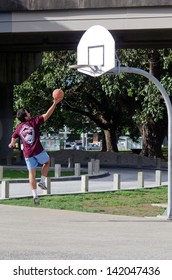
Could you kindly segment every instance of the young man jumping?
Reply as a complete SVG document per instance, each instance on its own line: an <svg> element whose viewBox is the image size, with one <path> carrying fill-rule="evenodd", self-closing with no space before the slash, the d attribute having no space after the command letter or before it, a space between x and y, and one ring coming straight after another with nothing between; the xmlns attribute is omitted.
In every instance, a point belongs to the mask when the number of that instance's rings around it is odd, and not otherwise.
<svg viewBox="0 0 172 280"><path fill-rule="evenodd" d="M53 103L46 113L34 118L31 118L30 113L24 108L19 110L17 114L17 119L21 122L16 128L12 135L11 141L9 145L8 144L9 148L14 148L16 142L19 137L22 141L23 145L23 152L25 160L29 174L29 181L31 188L33 196L34 204L39 205L40 204L39 199L37 194L36 173L36 167L40 164L42 165L40 182L38 184L39 188L46 190L45 180L47 176L49 169L50 164L50 160L49 156L42 146L40 140L40 134L39 129L42 124L49 119L49 118L53 113L57 105L63 98L57 98L59 99L54 99Z"/></svg>

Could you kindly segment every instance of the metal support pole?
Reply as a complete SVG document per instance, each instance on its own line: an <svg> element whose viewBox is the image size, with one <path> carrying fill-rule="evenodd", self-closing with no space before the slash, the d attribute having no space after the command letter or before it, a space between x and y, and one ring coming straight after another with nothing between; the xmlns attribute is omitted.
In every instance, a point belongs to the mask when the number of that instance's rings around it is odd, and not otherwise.
<svg viewBox="0 0 172 280"><path fill-rule="evenodd" d="M169 97L166 91L162 85L154 76L147 72L141 69L129 67L115 67L108 72L110 74L118 74L122 72L127 73L132 73L141 75L147 78L153 82L161 93L164 99L166 105L168 117L168 197L167 216L168 218L172 218L172 105Z"/></svg>

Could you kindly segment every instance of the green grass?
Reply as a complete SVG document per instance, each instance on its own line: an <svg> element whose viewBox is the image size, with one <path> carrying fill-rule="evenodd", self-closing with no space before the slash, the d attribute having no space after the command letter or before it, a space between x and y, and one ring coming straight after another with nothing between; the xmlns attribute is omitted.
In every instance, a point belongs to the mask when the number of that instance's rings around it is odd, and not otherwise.
<svg viewBox="0 0 172 280"><path fill-rule="evenodd" d="M114 192L92 193L83 194L67 195L62 195L44 196L40 197L41 205L36 207L58 209L76 211L89 212L109 214L118 215L141 216L155 216L160 215L164 212L164 208L152 206L152 204L167 203L167 186L157 188L150 189L130 190L121 190ZM0 204L4 204L34 207L33 203L32 198L22 198L16 199L1 200Z"/></svg>
<svg viewBox="0 0 172 280"><path fill-rule="evenodd" d="M6 168L3 172L3 179L27 179L28 177L28 171L26 170L7 169ZM74 174L74 172L70 171L62 171L61 176L73 176ZM41 175L41 171L37 170L36 172L36 176L38 179ZM49 171L48 176L50 177L54 177L54 171Z"/></svg>

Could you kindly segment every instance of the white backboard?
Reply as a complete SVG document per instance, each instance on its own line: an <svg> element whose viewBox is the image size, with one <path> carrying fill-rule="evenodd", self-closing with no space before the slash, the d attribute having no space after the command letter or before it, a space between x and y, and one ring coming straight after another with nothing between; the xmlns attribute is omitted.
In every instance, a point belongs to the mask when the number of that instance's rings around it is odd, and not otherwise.
<svg viewBox="0 0 172 280"><path fill-rule="evenodd" d="M114 39L108 30L102 26L96 25L90 28L85 32L81 38L77 48L77 67L80 72L93 76L99 76L105 73L111 69L115 67L115 43Z"/></svg>

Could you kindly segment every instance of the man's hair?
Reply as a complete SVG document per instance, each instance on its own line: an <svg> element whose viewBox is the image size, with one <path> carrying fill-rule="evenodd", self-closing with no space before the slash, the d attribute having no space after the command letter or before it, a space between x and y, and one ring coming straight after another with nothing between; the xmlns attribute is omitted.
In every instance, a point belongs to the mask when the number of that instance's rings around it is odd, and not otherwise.
<svg viewBox="0 0 172 280"><path fill-rule="evenodd" d="M23 108L21 109L17 112L17 119L22 122L25 122L27 120L25 118L27 115L25 110L27 110Z"/></svg>

